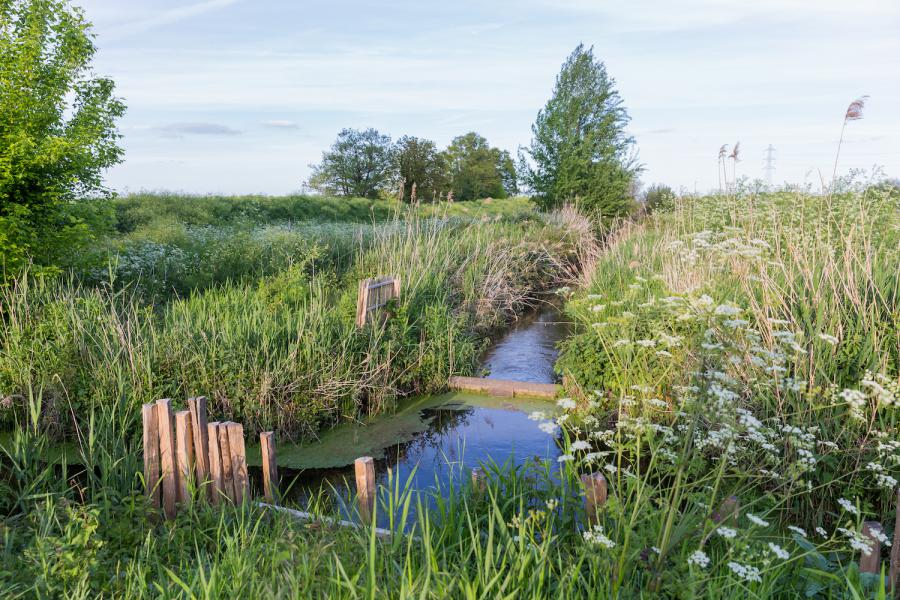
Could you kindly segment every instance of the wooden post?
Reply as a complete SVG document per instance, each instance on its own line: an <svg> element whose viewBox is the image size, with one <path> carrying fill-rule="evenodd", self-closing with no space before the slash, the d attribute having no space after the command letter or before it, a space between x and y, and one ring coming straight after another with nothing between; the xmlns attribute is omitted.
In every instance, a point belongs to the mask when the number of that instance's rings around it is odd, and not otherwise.
<svg viewBox="0 0 900 600"><path fill-rule="evenodd" d="M898 575L900 575L900 487L895 492L896 501L895 514L895 525L890 557L889 578L889 587L896 594L898 583Z"/></svg>
<svg viewBox="0 0 900 600"><path fill-rule="evenodd" d="M239 423L229 422L227 428L231 458L231 462L234 480L234 499L236 503L243 503L245 498L249 499L249 480L248 476L245 452L245 444L242 424Z"/></svg>
<svg viewBox="0 0 900 600"><path fill-rule="evenodd" d="M179 493L178 500L182 505L190 504L194 478L194 439L190 410L175 412L175 439L178 474Z"/></svg>
<svg viewBox="0 0 900 600"><path fill-rule="evenodd" d="M205 485L209 479L210 468L209 464L207 399L203 396L189 399L188 403L191 416L192 431L194 438L194 452L196 471L196 480L198 488L210 487ZM209 490L204 488L204 493L209 494Z"/></svg>
<svg viewBox="0 0 900 600"><path fill-rule="evenodd" d="M272 503L278 500L278 478L276 452L274 432L265 432L260 434L260 444L262 460L263 484L265 498Z"/></svg>
<svg viewBox="0 0 900 600"><path fill-rule="evenodd" d="M222 468L222 463L218 433L220 422L210 422L207 427L208 431L209 464L211 481L210 492L210 500L214 505L220 502L225 491Z"/></svg>
<svg viewBox="0 0 900 600"><path fill-rule="evenodd" d="M144 477L146 488L146 492L152 507L160 508L160 455L158 418L156 409L154 404L142 404Z"/></svg>
<svg viewBox="0 0 900 600"><path fill-rule="evenodd" d="M859 569L861 573L871 573L875 574L880 573L881 567L880 550L881 552L881 543L879 539L882 533L882 527L879 522L871 521L865 521L863 525L862 535L866 540L871 549L867 554L864 550L860 555Z"/></svg>
<svg viewBox="0 0 900 600"><path fill-rule="evenodd" d="M485 475L481 468L472 468L471 474L472 488L476 495L479 495L484 493L486 489L486 480Z"/></svg>
<svg viewBox="0 0 900 600"><path fill-rule="evenodd" d="M162 502L166 517L170 519L175 518L177 511L176 504L178 497L174 438L172 428L171 399L160 399L156 404L159 430L160 458L163 488Z"/></svg>
<svg viewBox="0 0 900 600"><path fill-rule="evenodd" d="M361 520L366 523L371 523L374 513L374 506L376 494L374 460L372 457L361 457L355 460L355 476L356 482L358 507Z"/></svg>
<svg viewBox="0 0 900 600"><path fill-rule="evenodd" d="M359 287L357 307L356 322L357 327L362 327L366 324L368 309L368 296L370 279L364 279L359 282Z"/></svg>
<svg viewBox="0 0 900 600"><path fill-rule="evenodd" d="M598 509L602 508L606 502L608 495L608 485L603 473L587 473L581 475L581 481L585 491L585 509L589 522L592 524L596 522Z"/></svg>
<svg viewBox="0 0 900 600"><path fill-rule="evenodd" d="M740 511L740 502L737 496L732 495L724 499L717 510L711 515L711 519L718 524L728 523L736 525Z"/></svg>
<svg viewBox="0 0 900 600"><path fill-rule="evenodd" d="M222 477L224 492L225 496L234 503L235 497L234 472L233 467L228 430L229 422L223 422L218 425L217 430L222 468Z"/></svg>

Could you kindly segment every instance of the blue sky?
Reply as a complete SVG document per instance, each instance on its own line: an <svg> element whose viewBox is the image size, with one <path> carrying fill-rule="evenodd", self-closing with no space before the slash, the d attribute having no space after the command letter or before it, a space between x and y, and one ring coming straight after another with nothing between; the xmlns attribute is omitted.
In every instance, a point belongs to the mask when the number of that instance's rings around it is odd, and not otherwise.
<svg viewBox="0 0 900 600"><path fill-rule="evenodd" d="M882 165L890 175L900 176L900 7L898 0L635 0L616 2L579 0L383 1L193 0L75 0L93 23L98 45L96 72L113 77L129 109L121 124L126 161L108 172L107 181L117 191L170 190L204 193L287 193L298 189L341 127L374 127L395 137L408 134L431 138L443 147L455 136L475 129L494 145L512 151L529 142L531 122L550 95L560 64L580 41L592 46L613 77L631 115L630 127L646 170L641 180L703 191L717 186L716 155L720 145L740 140L743 151L737 174L763 178L763 154L768 143L776 146L776 182L819 183L819 172L829 179L844 109L856 96L870 95L864 119L849 124L839 170Z"/></svg>

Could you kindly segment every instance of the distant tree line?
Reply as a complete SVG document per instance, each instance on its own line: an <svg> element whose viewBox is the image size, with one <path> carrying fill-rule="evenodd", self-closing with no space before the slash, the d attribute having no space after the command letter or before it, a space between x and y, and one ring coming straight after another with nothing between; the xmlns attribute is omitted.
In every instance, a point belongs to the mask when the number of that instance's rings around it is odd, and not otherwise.
<svg viewBox="0 0 900 600"><path fill-rule="evenodd" d="M394 195L406 202L430 202L440 200L469 200L488 197L503 198L518 193L517 175L514 161L509 152L491 146L483 136L472 132L454 138L446 149L440 151L433 141L413 136L404 136L395 141L373 128L363 130L343 129L332 146L324 152L320 163L312 166L313 171L309 181L310 186L321 193L370 198L376 198L382 195Z"/></svg>

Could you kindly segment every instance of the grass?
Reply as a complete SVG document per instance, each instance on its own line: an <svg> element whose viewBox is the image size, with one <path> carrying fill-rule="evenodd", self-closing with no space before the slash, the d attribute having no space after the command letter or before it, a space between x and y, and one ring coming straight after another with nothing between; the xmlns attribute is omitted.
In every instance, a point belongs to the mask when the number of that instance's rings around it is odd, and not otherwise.
<svg viewBox="0 0 900 600"><path fill-rule="evenodd" d="M900 362L900 204L889 191L823 196L789 193L678 199L670 209L613 233L603 256L577 251L583 223L565 215L461 224L424 217L379 230L343 271L287 270L251 285L226 284L154 307L132 302L126 293L46 283L8 291L2 372L19 380L15 432L4 446L0 487L0 583L8 597L89 597L572 598L595 597L754 598L887 598L884 575L859 573L863 521L878 520L892 536L893 494L900 472L898 417ZM458 366L465 345L515 311L542 282L577 281L576 264L591 266L584 287L570 294L566 309L578 325L557 364L571 394L559 416L539 415L567 453L557 466L492 466L486 493L473 492L464 473L429 500L396 483L381 491L379 510L391 513L394 537L381 541L371 529L335 529L248 507L218 509L198 505L170 523L160 523L142 501L139 458L134 437L138 399L194 393L184 382L195 381L219 391L214 409L265 427L288 412L291 423L310 422L280 394L292 389L315 390L329 422L389 406L378 390L424 390L451 355ZM409 289L393 321L400 330L352 331L352 280L375 268L400 271ZM84 472L44 464L51 415L80 400L77 440ZM600 470L608 477L610 497L589 529L576 481L579 472ZM349 373L370 395L328 403ZM345 371L344 355L368 359L366 371ZM329 515L333 505L322 495L303 508ZM320 335L333 326L338 333L303 345L297 332ZM736 517L724 511L733 495L741 505Z"/></svg>

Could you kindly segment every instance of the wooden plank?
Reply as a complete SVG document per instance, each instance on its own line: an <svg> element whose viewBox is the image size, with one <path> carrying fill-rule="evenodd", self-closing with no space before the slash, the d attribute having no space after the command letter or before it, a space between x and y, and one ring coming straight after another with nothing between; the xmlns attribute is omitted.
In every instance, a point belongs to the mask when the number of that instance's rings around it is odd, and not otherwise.
<svg viewBox="0 0 900 600"><path fill-rule="evenodd" d="M144 477L147 496L152 507L160 508L160 457L158 417L155 405L151 403L142 405Z"/></svg>
<svg viewBox="0 0 900 600"><path fill-rule="evenodd" d="M225 492L222 468L222 464L218 433L220 422L210 422L207 427L208 431L208 442L210 477L211 482L210 489L210 499L213 504L221 502Z"/></svg>
<svg viewBox="0 0 900 600"><path fill-rule="evenodd" d="M366 322L368 302L369 279L364 279L359 282L358 300L357 305L356 323L357 327L363 327Z"/></svg>
<svg viewBox="0 0 900 600"><path fill-rule="evenodd" d="M529 397L553 400L560 393L562 388L558 385L507 380L454 376L450 378L448 386L453 389L500 397Z"/></svg>
<svg viewBox="0 0 900 600"><path fill-rule="evenodd" d="M176 503L178 499L178 491L176 470L175 447L172 425L171 399L162 399L157 401L156 405L159 430L160 458L162 478L162 502L166 518L172 519L176 516L177 510Z"/></svg>
<svg viewBox="0 0 900 600"><path fill-rule="evenodd" d="M898 585L898 576L900 576L900 487L895 492L895 526L894 530L890 556L889 579L889 586L895 595Z"/></svg>
<svg viewBox="0 0 900 600"><path fill-rule="evenodd" d="M232 468L234 480L234 499L236 503L242 503L249 498L250 493L249 488L249 480L246 461L244 433L242 424L231 422L227 426Z"/></svg>
<svg viewBox="0 0 900 600"><path fill-rule="evenodd" d="M361 520L365 523L370 523L374 514L374 506L376 494L375 485L375 478L374 459L371 457L360 457L354 462L355 470L355 478L356 482L358 507Z"/></svg>
<svg viewBox="0 0 900 600"><path fill-rule="evenodd" d="M224 495L234 503L236 495L235 491L233 466L228 431L229 422L223 422L218 425L217 431L222 468L222 478Z"/></svg>
<svg viewBox="0 0 900 600"><path fill-rule="evenodd" d="M881 572L881 543L879 538L883 535L882 527L879 522L871 521L866 521L863 523L862 534L870 548L870 552L861 551L859 566L860 573L869 573L876 574Z"/></svg>
<svg viewBox="0 0 900 600"><path fill-rule="evenodd" d="M194 486L194 471L195 467L194 444L194 437L190 410L175 412L175 437L179 492L178 501L183 505L190 505L192 490Z"/></svg>
<svg viewBox="0 0 900 600"><path fill-rule="evenodd" d="M200 396L188 400L194 441L194 451L196 474L197 489L204 489L204 493L208 495L211 487L208 483L210 470L209 466L208 435L208 422L207 401L206 397Z"/></svg>
<svg viewBox="0 0 900 600"><path fill-rule="evenodd" d="M606 480L602 473L586 473L581 475L581 480L585 493L585 512L590 523L592 524L596 523L598 516L598 511L605 505L608 495L608 485Z"/></svg>
<svg viewBox="0 0 900 600"><path fill-rule="evenodd" d="M277 467L276 450L274 432L265 432L260 434L260 442L262 461L263 482L264 494L266 499L273 502L278 499L278 487L279 483Z"/></svg>

